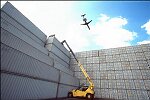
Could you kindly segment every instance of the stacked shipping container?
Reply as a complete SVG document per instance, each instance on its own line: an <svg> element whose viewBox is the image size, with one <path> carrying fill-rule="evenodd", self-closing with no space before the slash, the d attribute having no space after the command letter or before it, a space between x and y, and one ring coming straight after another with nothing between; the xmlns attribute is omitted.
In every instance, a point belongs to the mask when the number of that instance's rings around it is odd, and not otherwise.
<svg viewBox="0 0 150 100"><path fill-rule="evenodd" d="M51 43L55 45L56 47L53 46L49 48L48 49L44 47L47 40L47 39L46 35L24 16L14 7L8 2L2 7L1 12L1 98L2 100L17 99L40 99L55 98L66 97L68 92L69 91L79 85L79 81L77 78L73 77L73 71L71 71L68 67L69 62L70 60L69 53L61 44L56 38ZM59 57L54 57L49 55L50 51L54 54ZM64 56L59 56L65 54L66 54L66 51L68 55L67 58ZM63 63L65 62L59 59L63 59L68 63ZM57 46L57 50L55 50L56 48ZM62 52L58 52L58 50L60 51Z"/></svg>
<svg viewBox="0 0 150 100"><path fill-rule="evenodd" d="M116 48L97 50L80 52L76 53L76 55L79 60L83 65L89 75L92 79L95 85L95 89L96 97L99 98L112 98L116 99L135 100L149 100L150 96L150 44L144 44L142 45L132 46ZM79 78L81 83L86 83L88 86L88 83L77 65L75 61L76 60L72 58L70 64L71 64L71 68L75 70L75 76Z"/></svg>
<svg viewBox="0 0 150 100"><path fill-rule="evenodd" d="M69 69L69 62L70 64L70 68L74 70L75 76L80 79L81 83L86 83L88 86L88 83L77 65L76 61L72 58L70 59L70 54L67 50L55 37L51 36L47 39L46 35L41 31L31 22L25 17L15 8L8 2L7 2L1 10L1 99L37 99L58 98L67 96L67 92L79 85L78 79L73 76L73 71ZM112 98L116 99L139 100L149 100L150 96L150 44L144 44L146 45L133 46L116 48L99 50L87 51L75 53L79 60L83 65L89 75L92 79L95 85L95 92L97 98Z"/></svg>
<svg viewBox="0 0 150 100"><path fill-rule="evenodd" d="M70 57L70 52L56 39L55 36L51 35L53 36L49 36L46 42L45 48L46 47L49 51L49 56L59 61L59 63L60 61L62 65L63 63L63 66L68 67L69 67Z"/></svg>

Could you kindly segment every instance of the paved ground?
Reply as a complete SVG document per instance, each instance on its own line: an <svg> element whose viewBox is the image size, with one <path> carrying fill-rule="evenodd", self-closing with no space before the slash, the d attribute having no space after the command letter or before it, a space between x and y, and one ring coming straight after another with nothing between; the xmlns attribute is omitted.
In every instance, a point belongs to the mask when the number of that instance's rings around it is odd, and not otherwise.
<svg viewBox="0 0 150 100"><path fill-rule="evenodd" d="M62 99L65 100L88 100L86 99L73 98L68 98L66 99ZM97 98L92 100L114 100L112 99L107 99L101 98Z"/></svg>
<svg viewBox="0 0 150 100"><path fill-rule="evenodd" d="M61 98L57 99L45 99L48 100L86 100L88 99L80 98ZM102 98L94 98L94 100L114 100L116 99L112 99Z"/></svg>
<svg viewBox="0 0 150 100"><path fill-rule="evenodd" d="M80 98L66 98L62 99L49 99L52 100L86 100L88 99ZM94 99L92 100L115 100L113 99L101 98L96 98Z"/></svg>

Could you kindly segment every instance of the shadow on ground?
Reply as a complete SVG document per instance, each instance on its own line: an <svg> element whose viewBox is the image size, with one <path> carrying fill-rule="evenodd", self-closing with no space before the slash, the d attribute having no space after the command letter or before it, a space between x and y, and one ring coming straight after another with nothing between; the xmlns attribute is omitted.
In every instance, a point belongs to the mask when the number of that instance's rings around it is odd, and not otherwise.
<svg viewBox="0 0 150 100"><path fill-rule="evenodd" d="M48 99L51 100L86 100L88 99L80 98L63 98L59 99ZM116 100L114 99L102 98L95 98L92 100Z"/></svg>
<svg viewBox="0 0 150 100"><path fill-rule="evenodd" d="M69 98L65 99L62 100L86 100L88 99L78 98ZM101 98L95 98L92 100L115 100L113 99Z"/></svg>
<svg viewBox="0 0 150 100"><path fill-rule="evenodd" d="M88 99L78 98L69 98L65 99L62 100L86 100ZM116 99L112 99L102 98L96 98L92 100L114 100Z"/></svg>

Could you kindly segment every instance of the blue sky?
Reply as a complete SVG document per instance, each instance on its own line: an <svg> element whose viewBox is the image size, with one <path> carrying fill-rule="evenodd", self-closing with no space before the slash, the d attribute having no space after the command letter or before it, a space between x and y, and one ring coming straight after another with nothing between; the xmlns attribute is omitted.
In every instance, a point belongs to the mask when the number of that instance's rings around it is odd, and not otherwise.
<svg viewBox="0 0 150 100"><path fill-rule="evenodd" d="M61 41L66 40L71 47L74 51L83 51L100 49L111 48L126 46L137 45L139 44L150 43L150 2L146 1L146 2L137 1L139 2L133 1L71 1L67 2L67 1L60 2L60 1L53 2L43 1L45 2L39 1L35 2L27 1L10 1L10 2L29 19L47 35L56 34L56 38ZM90 24L91 29L90 32L86 26L82 26L79 24L83 23L81 16L81 14L84 14L85 12L87 20L93 20ZM2 5L4 2L3 0Z"/></svg>
<svg viewBox="0 0 150 100"><path fill-rule="evenodd" d="M80 3L76 3L76 5L74 5L79 7L76 7L77 12L79 12L81 9L81 12L87 13L89 18L94 19L96 19L100 13L108 15L111 17L114 17L121 16L128 19L128 24L124 26L124 28L129 30L137 32L138 37L132 41L131 42L132 45L137 45L137 42L144 40L149 39L149 35L147 33L146 35L146 30L142 29L141 30L141 25L142 25L149 21L150 19L150 13L149 15L150 7L150 2L144 2L126 1L120 1L122 2L116 1L101 1L103 2L96 1L92 2L91 1L84 3L85 2ZM93 24L94 23L98 20L93 20Z"/></svg>

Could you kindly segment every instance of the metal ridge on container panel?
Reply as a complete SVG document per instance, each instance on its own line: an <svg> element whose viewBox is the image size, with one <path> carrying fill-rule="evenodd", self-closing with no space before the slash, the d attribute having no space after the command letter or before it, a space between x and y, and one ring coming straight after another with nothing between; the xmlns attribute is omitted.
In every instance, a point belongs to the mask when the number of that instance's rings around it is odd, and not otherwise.
<svg viewBox="0 0 150 100"><path fill-rule="evenodd" d="M140 98L139 99L143 98L144 94L145 94L146 97L148 95L144 93L141 97L142 90L143 91L149 91L149 75L150 77L149 73L150 71L147 69L149 61L149 54L148 48L150 47L148 43L147 45L139 45L138 49L135 51L133 50L135 46L131 46L125 47L114 48L114 51L112 51L113 49L108 50L106 49L100 50L99 53L100 66L100 70L95 72L95 67L89 67L92 65L96 65L97 67L96 63L97 61L93 59L90 60L89 56L91 53L91 51L88 51L86 57L87 55L87 60L85 63L87 67L85 68L91 77L94 81L95 87L96 87L100 86L99 90L102 91L100 94L102 94L101 98L102 97L105 97L110 98L131 100ZM80 70L75 69L75 76L79 78L80 82L81 81L85 78L81 76L82 74ZM85 52L79 52L79 56L82 62L84 63L84 57L80 56ZM76 64L75 63L71 61L71 66L76 68ZM138 51L141 46L143 51L144 52ZM126 92L128 89L131 94L132 95L126 93ZM97 80L100 80L101 83L97 83ZM105 93L101 93L103 92L103 89L106 90ZM93 63L90 63L91 60L93 60ZM138 95L138 93L136 94L137 91L140 91ZM106 53L111 53L108 55L106 55ZM105 58L107 61L104 62ZM117 51L121 51L119 52L117 54ZM132 50L132 52L130 51L128 50ZM130 95L129 97L128 99L128 95ZM132 94L135 93L135 95ZM70 59L73 60L75 59ZM146 57L147 55L147 59Z"/></svg>
<svg viewBox="0 0 150 100"><path fill-rule="evenodd" d="M44 53L38 52L40 51L27 44L23 43L23 41L19 41L18 43L18 39L14 39L12 36L8 36L9 35L7 34L4 35L8 35L6 36L4 37L3 32L1 35L3 35L2 37L3 37L1 42L6 45L15 49L26 54L35 58L52 66L53 64L53 59L51 59L46 55ZM24 49L27 48L29 49Z"/></svg>
<svg viewBox="0 0 150 100"><path fill-rule="evenodd" d="M150 68L148 66L148 62L146 61L141 60L137 61L138 64L140 69L145 69L149 70Z"/></svg>
<svg viewBox="0 0 150 100"><path fill-rule="evenodd" d="M86 53L86 57L92 57L92 51L87 51ZM81 54L83 52L80 52L80 56ZM84 54L85 54L85 53L84 52Z"/></svg>
<svg viewBox="0 0 150 100"><path fill-rule="evenodd" d="M119 54L118 51L118 49L116 48L111 48L111 51L113 55L115 54Z"/></svg>
<svg viewBox="0 0 150 100"><path fill-rule="evenodd" d="M144 52L144 55L147 60L150 60L150 51L148 52Z"/></svg>
<svg viewBox="0 0 150 100"><path fill-rule="evenodd" d="M60 75L60 83L66 84L74 86L79 86L79 80L77 78L63 72L61 72Z"/></svg>
<svg viewBox="0 0 150 100"><path fill-rule="evenodd" d="M48 37L47 42L46 40L46 45L49 44L53 44L58 48L66 55L70 58L71 56L70 52L63 46L65 45L63 45L58 41L56 37Z"/></svg>
<svg viewBox="0 0 150 100"><path fill-rule="evenodd" d="M27 36L32 39L36 42L42 46L46 45L45 44L45 42L44 42L40 39L34 35L28 30L21 25L19 24L21 23L19 23L14 19L7 14L3 11L1 9L1 22L3 18L4 22L3 20L4 23L3 23L7 28L9 25L10 25L16 28L26 35ZM2 24L1 23L1 25L2 25ZM8 23L8 26L7 25Z"/></svg>
<svg viewBox="0 0 150 100"><path fill-rule="evenodd" d="M150 92L150 80L143 80L145 85L146 90L149 90ZM149 96L150 96L150 95L149 94Z"/></svg>
<svg viewBox="0 0 150 100"><path fill-rule="evenodd" d="M83 58L87 57L87 51L82 51L84 52L79 52L78 57Z"/></svg>
<svg viewBox="0 0 150 100"><path fill-rule="evenodd" d="M134 80L134 82L136 89L141 89L146 90L146 88L143 80Z"/></svg>
<svg viewBox="0 0 150 100"><path fill-rule="evenodd" d="M100 51L99 49L99 54L97 55L102 56L103 56L107 55L105 50L107 49L102 49Z"/></svg>
<svg viewBox="0 0 150 100"><path fill-rule="evenodd" d="M136 90L126 90L127 92L127 96L129 100L138 100L138 96Z"/></svg>
<svg viewBox="0 0 150 100"><path fill-rule="evenodd" d="M142 47L139 45L135 45L137 46L134 46L133 50L134 48L134 52L143 52Z"/></svg>
<svg viewBox="0 0 150 100"><path fill-rule="evenodd" d="M128 60L131 61L135 61L136 60L136 56L135 53L128 53L127 56L128 56Z"/></svg>
<svg viewBox="0 0 150 100"><path fill-rule="evenodd" d="M99 58L101 57L93 57L93 63L99 63L100 59Z"/></svg>
<svg viewBox="0 0 150 100"><path fill-rule="evenodd" d="M138 90L136 91L138 96L139 100L149 100L150 98L149 99L150 94L149 96L146 90Z"/></svg>
<svg viewBox="0 0 150 100"><path fill-rule="evenodd" d="M73 86L75 87L67 85L59 84L58 93L57 97L59 98L60 97L67 97L69 91L78 87Z"/></svg>
<svg viewBox="0 0 150 100"><path fill-rule="evenodd" d="M149 68L150 68L150 59L147 59L147 63Z"/></svg>
<svg viewBox="0 0 150 100"><path fill-rule="evenodd" d="M126 50L127 47L119 47L118 49L119 53L124 54L122 53L127 53Z"/></svg>
<svg viewBox="0 0 150 100"><path fill-rule="evenodd" d="M49 52L48 56L59 62L61 64L65 66L65 67L69 67L69 64L67 63L59 57L52 52Z"/></svg>
<svg viewBox="0 0 150 100"><path fill-rule="evenodd" d="M59 50L55 45L51 44L47 44L45 47L50 51L52 52L63 60L67 63L71 62L70 61L70 58L67 56L61 51L60 52L60 48Z"/></svg>
<svg viewBox="0 0 150 100"><path fill-rule="evenodd" d="M64 60L64 58L67 58L68 59L67 61L66 61L67 63L69 62L68 60L71 59L64 54L60 49L58 49L55 45L52 44L48 44L44 46L48 49L48 51L53 52L55 55L59 56L60 58ZM68 61L68 62L67 61Z"/></svg>
<svg viewBox="0 0 150 100"><path fill-rule="evenodd" d="M142 44L141 46L143 51L146 52L144 51L150 52L150 43L146 43L148 44Z"/></svg>
<svg viewBox="0 0 150 100"><path fill-rule="evenodd" d="M93 57L97 57L99 53L99 50L92 50L92 55Z"/></svg>
<svg viewBox="0 0 150 100"><path fill-rule="evenodd" d="M142 53L138 52L140 53L135 53L136 60L146 60L146 58L144 54L145 53Z"/></svg>
<svg viewBox="0 0 150 100"><path fill-rule="evenodd" d="M25 55L25 54L11 48L7 47L3 45L1 45L2 47L1 51L2 55L1 58L2 56L1 63L1 70L3 70L16 73L22 74L44 79L52 81L58 82L59 78L59 70L55 68L41 62L29 56ZM3 49L4 48L6 49Z"/></svg>
<svg viewBox="0 0 150 100"><path fill-rule="evenodd" d="M54 67L60 70L61 71L62 71L69 74L73 76L73 71L59 63L59 62L55 60L54 63Z"/></svg>
<svg viewBox="0 0 150 100"><path fill-rule="evenodd" d="M17 37L12 34L11 34L6 31L3 31L3 33L1 29L1 42L7 45L8 46L9 46L22 52L30 56L32 56L32 57L37 59L51 66L53 66L53 59L49 57L43 53L39 50L33 47Z"/></svg>
<svg viewBox="0 0 150 100"><path fill-rule="evenodd" d="M0 9L3 10L5 12L17 21L27 29L33 33L31 34L33 34L43 41L44 43L46 41L46 37L48 37L37 27L27 18L18 10L10 3L8 2L4 3L6 4Z"/></svg>
<svg viewBox="0 0 150 100"><path fill-rule="evenodd" d="M10 100L14 99L12 100L28 99L42 99L55 98L56 96L57 88L58 84L50 82L43 81L34 79L26 78L27 77L22 77L14 75L7 74L3 73L1 73L1 100Z"/></svg>
<svg viewBox="0 0 150 100"><path fill-rule="evenodd" d="M134 53L134 47L132 46L128 46L126 49L127 53Z"/></svg>
<svg viewBox="0 0 150 100"><path fill-rule="evenodd" d="M7 22L5 21L1 18L1 29L2 31L5 30L17 37L29 44L36 48L47 55L48 55L48 51L45 47L44 49L44 43L43 46L38 43L29 37L27 36L22 32ZM7 23L7 27L6 25Z"/></svg>

